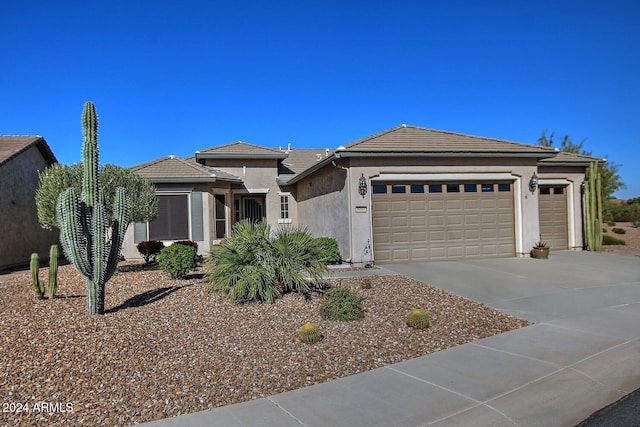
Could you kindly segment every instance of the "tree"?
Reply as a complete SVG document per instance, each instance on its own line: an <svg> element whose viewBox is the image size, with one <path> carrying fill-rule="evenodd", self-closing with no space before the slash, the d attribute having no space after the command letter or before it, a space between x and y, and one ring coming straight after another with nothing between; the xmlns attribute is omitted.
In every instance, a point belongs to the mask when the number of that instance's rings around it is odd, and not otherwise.
<svg viewBox="0 0 640 427"><path fill-rule="evenodd" d="M114 165L108 164L99 169L100 180L106 199L107 216L111 218L114 198L116 188L121 187L125 188L130 202L130 222L147 222L153 220L158 214L158 203L153 184L148 180L125 168ZM40 174L40 186L37 191L35 197L38 219L41 226L48 230L59 228L56 218L56 204L59 196L66 188L73 187L79 195L81 191L83 170L82 162L71 165L54 164Z"/></svg>
<svg viewBox="0 0 640 427"><path fill-rule="evenodd" d="M620 165L608 161L603 164L598 164L598 170L600 177L603 199L605 202L605 218L608 210L606 206L608 201L613 197L613 193L619 189L626 188L626 185L623 183L619 174ZM587 139L586 137L578 144L574 143L572 139L569 135L565 135L562 140L559 149L562 151L577 154L592 156L592 152L584 150L583 146ZM554 140L555 132L551 132L550 136L547 139L547 131L545 128L538 140L539 145L547 147L554 147Z"/></svg>

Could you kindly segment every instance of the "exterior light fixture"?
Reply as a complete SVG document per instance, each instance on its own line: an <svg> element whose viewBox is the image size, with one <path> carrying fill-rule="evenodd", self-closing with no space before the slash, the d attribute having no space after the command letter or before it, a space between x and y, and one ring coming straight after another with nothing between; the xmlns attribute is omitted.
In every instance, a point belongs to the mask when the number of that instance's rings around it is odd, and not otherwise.
<svg viewBox="0 0 640 427"><path fill-rule="evenodd" d="M359 184L358 191L359 189L359 194L364 198L367 193L367 183L366 179L363 174L362 174L360 178L359 179Z"/></svg>
<svg viewBox="0 0 640 427"><path fill-rule="evenodd" d="M534 172L529 182L529 187L531 192L534 193L538 185L538 177Z"/></svg>

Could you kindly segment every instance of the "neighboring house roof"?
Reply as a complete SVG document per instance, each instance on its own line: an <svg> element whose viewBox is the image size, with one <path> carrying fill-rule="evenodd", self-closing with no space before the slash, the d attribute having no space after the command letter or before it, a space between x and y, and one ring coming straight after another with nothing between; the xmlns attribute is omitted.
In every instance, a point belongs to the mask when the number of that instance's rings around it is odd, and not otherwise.
<svg viewBox="0 0 640 427"><path fill-rule="evenodd" d="M37 146L43 157L47 162L49 164L57 163L57 160L44 138L40 136L0 136L0 166L1 166L33 146Z"/></svg>
<svg viewBox="0 0 640 427"><path fill-rule="evenodd" d="M171 183L194 182L219 182L242 183L242 179L231 174L215 169L201 165L195 162L195 158L184 159L174 156L167 156L149 162L131 167L132 171L146 178L155 183Z"/></svg>
<svg viewBox="0 0 640 427"><path fill-rule="evenodd" d="M347 144L343 150L338 149L336 156L341 157L351 156L357 153L367 153L367 155L384 154L414 155L419 154L431 156L437 155L456 156L521 156L542 158L556 156L556 151L552 148L515 142L452 132L405 125L401 125Z"/></svg>
<svg viewBox="0 0 640 427"><path fill-rule="evenodd" d="M592 162L597 162L600 164L604 164L607 160L605 159L587 155L559 151L555 157L542 159L538 161L538 165L543 166L588 166Z"/></svg>
<svg viewBox="0 0 640 427"><path fill-rule="evenodd" d="M196 151L195 157L197 161L201 159L225 159L248 158L266 158L283 159L287 158L286 152L280 150L268 148L239 141L228 144L213 147L203 150Z"/></svg>
<svg viewBox="0 0 640 427"><path fill-rule="evenodd" d="M291 149L284 153L288 153L288 157L280 163L279 173L285 175L294 175L303 172L319 162L332 155L336 150L320 149Z"/></svg>

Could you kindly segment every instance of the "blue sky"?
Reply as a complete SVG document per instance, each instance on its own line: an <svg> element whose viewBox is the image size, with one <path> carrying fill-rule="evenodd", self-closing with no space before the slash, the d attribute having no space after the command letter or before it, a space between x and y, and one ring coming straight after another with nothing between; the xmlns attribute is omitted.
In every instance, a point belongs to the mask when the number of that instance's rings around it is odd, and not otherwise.
<svg viewBox="0 0 640 427"><path fill-rule="evenodd" d="M81 161L81 113L85 100L94 100L99 115L101 162L129 166L171 154L189 157L195 150L239 140L271 147L282 146L332 148L402 123L535 144L543 129L556 132L556 140L568 133L577 143L587 137L585 148L618 164L627 189L615 193L621 198L640 197L640 2L611 0L591 1L479 1L443 0L392 1L233 1L157 0L61 1L5 0L0 7L0 135L43 135L61 163Z"/></svg>

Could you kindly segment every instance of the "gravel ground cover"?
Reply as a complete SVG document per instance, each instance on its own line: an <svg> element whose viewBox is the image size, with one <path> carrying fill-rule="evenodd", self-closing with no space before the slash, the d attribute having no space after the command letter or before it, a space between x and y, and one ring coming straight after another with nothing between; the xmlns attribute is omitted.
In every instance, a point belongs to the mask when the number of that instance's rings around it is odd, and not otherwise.
<svg viewBox="0 0 640 427"><path fill-rule="evenodd" d="M339 281L364 297L365 319L359 322L334 322L323 320L319 313L320 295L314 293L310 301L299 295L286 295L275 303L235 305L219 295L208 293L201 270L183 280L171 280L166 273L134 263L122 263L117 274L108 282L104 316L86 316L84 280L71 266L60 266L58 299L36 301L27 270L0 279L0 325L2 329L0 383L0 425L65 425L128 425L193 412L267 396L369 370L524 326L527 322L402 276L372 276L372 289L360 289L361 278ZM297 339L296 330L307 321L318 323L325 338L317 344L303 344ZM432 327L417 331L406 326L406 314L412 308L426 308L430 314ZM43 267L41 277L47 277L48 271Z"/></svg>

